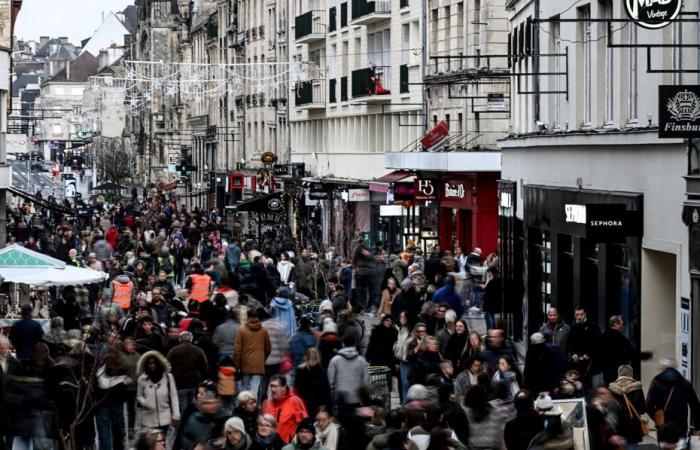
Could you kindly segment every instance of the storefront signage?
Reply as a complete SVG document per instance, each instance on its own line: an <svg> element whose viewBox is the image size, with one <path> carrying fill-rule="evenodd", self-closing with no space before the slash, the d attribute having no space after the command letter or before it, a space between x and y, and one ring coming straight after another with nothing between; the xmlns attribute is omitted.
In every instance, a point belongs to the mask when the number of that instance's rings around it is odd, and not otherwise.
<svg viewBox="0 0 700 450"><path fill-rule="evenodd" d="M367 189L348 189L348 202L370 202L370 191Z"/></svg>
<svg viewBox="0 0 700 450"><path fill-rule="evenodd" d="M636 211L626 211L626 204L590 204L586 205L586 238L594 242L624 242L627 237L636 236L641 236L641 215Z"/></svg>
<svg viewBox="0 0 700 450"><path fill-rule="evenodd" d="M437 200L438 196L438 188L439 184L436 180L430 179L420 179L418 178L414 180L414 184L415 200L420 201L433 201Z"/></svg>
<svg viewBox="0 0 700 450"><path fill-rule="evenodd" d="M487 110L490 112L502 112L506 111L505 97L503 93L489 93L487 97Z"/></svg>
<svg viewBox="0 0 700 450"><path fill-rule="evenodd" d="M421 143L424 150L429 151L433 149L439 145L444 139L446 139L449 133L449 125L445 120L439 123L431 130L421 139Z"/></svg>
<svg viewBox="0 0 700 450"><path fill-rule="evenodd" d="M309 191L308 194L308 198L311 200L327 200L329 197L328 192L324 191L319 192L313 191Z"/></svg>
<svg viewBox="0 0 700 450"><path fill-rule="evenodd" d="M305 163L292 163L290 164L275 164L273 167L273 176L282 176L303 177L305 170Z"/></svg>
<svg viewBox="0 0 700 450"><path fill-rule="evenodd" d="M700 137L700 86L696 85L673 86L669 85L661 85L659 88L659 138L696 138Z"/></svg>
<svg viewBox="0 0 700 450"><path fill-rule="evenodd" d="M657 29L665 27L678 17L682 9L682 0L624 0L625 9L629 17L638 25L644 28L651 29Z"/></svg>
<svg viewBox="0 0 700 450"><path fill-rule="evenodd" d="M447 182L443 182L443 199L464 199L466 195L466 191L465 187L463 183Z"/></svg>
<svg viewBox="0 0 700 450"><path fill-rule="evenodd" d="M415 187L413 182L398 182L393 184L394 201L411 201L415 200Z"/></svg>
<svg viewBox="0 0 700 450"><path fill-rule="evenodd" d="M573 223L586 224L586 205L569 204L565 204L566 223Z"/></svg>

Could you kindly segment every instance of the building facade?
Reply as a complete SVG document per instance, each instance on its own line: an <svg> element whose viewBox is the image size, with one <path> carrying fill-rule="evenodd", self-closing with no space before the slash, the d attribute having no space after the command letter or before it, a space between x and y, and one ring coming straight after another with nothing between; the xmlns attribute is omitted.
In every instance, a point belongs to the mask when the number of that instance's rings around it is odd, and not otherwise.
<svg viewBox="0 0 700 450"><path fill-rule="evenodd" d="M680 139L658 139L657 85L693 83L697 80L678 71L697 67L696 53L673 46L682 43L697 43L697 24L683 25L677 22L658 30L647 30L626 19L623 2L583 1L570 8L558 1L510 1L506 5L512 28L509 38L512 72L512 133L499 142L502 152L502 178L499 184L499 215L506 307L513 315L517 335L526 336L541 325L550 306L557 306L564 320L572 323L574 305L585 305L590 317L604 327L610 315L622 314L626 323L624 334L641 350L654 352L654 361L641 363L641 380L648 384L654 374L658 357L675 357L680 363L683 374L697 382L694 343L689 326L693 311L688 262L688 233L680 218L688 164L686 143ZM624 235L606 232L605 225L625 222ZM654 48L657 43L669 44L669 49Z"/></svg>

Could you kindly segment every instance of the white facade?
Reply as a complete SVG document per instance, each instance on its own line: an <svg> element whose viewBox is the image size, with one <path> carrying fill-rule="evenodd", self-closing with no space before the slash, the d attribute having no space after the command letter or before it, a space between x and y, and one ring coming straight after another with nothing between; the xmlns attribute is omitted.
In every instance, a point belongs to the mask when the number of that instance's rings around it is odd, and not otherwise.
<svg viewBox="0 0 700 450"><path fill-rule="evenodd" d="M356 1L354 5L374 4L374 12L353 11L353 1L322 0L314 2L295 2L291 5L289 34L293 41L290 47L290 60L308 63L319 70L311 77L311 95L303 91L309 87L301 82L293 83L289 92L292 162L304 162L314 176L368 180L382 176L387 171L384 167L384 153L400 150L416 141L424 132L422 81L422 3L414 0L403 6L400 0L369 2ZM300 36L295 27L299 17L310 12L314 23L308 34ZM373 93L369 95L366 71L373 68L376 81ZM401 83L402 70L408 72L407 82ZM376 88L379 84L391 93ZM298 101L306 93L306 100Z"/></svg>
<svg viewBox="0 0 700 450"><path fill-rule="evenodd" d="M573 189L587 192L641 194L643 199L643 230L640 253L640 267L639 343L641 350L654 352L654 361L642 362L641 377L646 387L656 373L656 361L662 357L675 357L681 364L690 364L688 353L684 355L681 297L690 298L690 279L688 275L688 232L680 218L686 187L683 178L688 169L687 146L682 140L657 138L658 112L658 84L695 84L695 75L672 73L648 73L647 68L670 71L697 68L696 50L652 49L649 62L646 48L608 48L608 23L585 20L626 18L623 2L583 1L570 8L568 3L544 0L539 2L511 1L507 7L511 23L511 51L514 73L549 73L536 78L530 75L514 76L512 80L512 134L500 142L502 153L502 178L516 183L517 201L516 217L527 225L528 212L523 201L523 188ZM661 30L647 30L629 22L610 22L611 42L616 45L654 43L677 44L697 43L697 24L673 24ZM682 367L689 378L692 372L688 365ZM529 308L542 308L538 303L530 303ZM545 56L535 57L537 51ZM543 22L534 21L537 15Z"/></svg>

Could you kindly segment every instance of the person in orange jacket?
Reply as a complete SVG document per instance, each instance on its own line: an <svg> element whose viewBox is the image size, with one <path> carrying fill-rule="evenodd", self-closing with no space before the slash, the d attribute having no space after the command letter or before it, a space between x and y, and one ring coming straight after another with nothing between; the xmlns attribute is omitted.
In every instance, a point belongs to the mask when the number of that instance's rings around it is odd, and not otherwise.
<svg viewBox="0 0 700 450"><path fill-rule="evenodd" d="M263 404L261 414L268 414L278 419L277 433L286 444L290 443L295 435L297 426L308 414L303 400L291 391L287 385L286 378L281 375L273 375L270 380L271 398L266 399Z"/></svg>

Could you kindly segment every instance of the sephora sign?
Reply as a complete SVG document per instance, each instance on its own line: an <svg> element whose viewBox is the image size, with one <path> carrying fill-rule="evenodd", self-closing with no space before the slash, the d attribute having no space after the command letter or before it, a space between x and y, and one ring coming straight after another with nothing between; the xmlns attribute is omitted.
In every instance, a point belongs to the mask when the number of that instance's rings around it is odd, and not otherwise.
<svg viewBox="0 0 700 450"><path fill-rule="evenodd" d="M624 0L625 8L628 16L640 26L649 29L659 29L668 25L677 18L682 9L682 0Z"/></svg>

